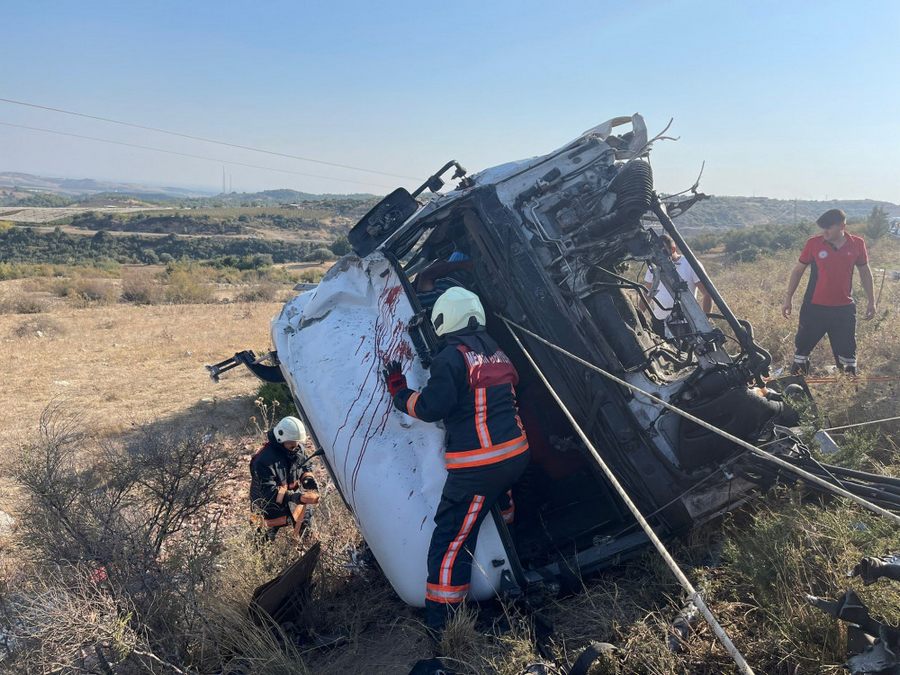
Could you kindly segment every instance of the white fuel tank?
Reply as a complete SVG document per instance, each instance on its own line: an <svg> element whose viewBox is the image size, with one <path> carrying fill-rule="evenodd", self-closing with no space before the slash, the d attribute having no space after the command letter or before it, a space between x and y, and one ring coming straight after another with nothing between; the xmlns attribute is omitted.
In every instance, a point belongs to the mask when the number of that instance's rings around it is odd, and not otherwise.
<svg viewBox="0 0 900 675"><path fill-rule="evenodd" d="M428 378L406 331L414 312L396 273L381 253L376 252L362 259L349 254L335 264L317 287L290 300L272 322L272 337L285 377L296 401L300 404L365 539L394 589L404 602L414 606L424 606L427 552L446 471L443 460L444 428L412 418L394 409L381 374L384 360L401 360L410 388L422 389ZM481 528L473 561L470 599L486 599L498 589L502 572L510 567L493 518L487 518Z"/></svg>

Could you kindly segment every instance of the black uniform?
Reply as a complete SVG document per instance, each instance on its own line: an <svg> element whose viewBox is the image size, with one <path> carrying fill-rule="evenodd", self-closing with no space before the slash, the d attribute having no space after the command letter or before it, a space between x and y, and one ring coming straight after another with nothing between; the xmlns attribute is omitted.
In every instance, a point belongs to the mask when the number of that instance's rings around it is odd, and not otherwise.
<svg viewBox="0 0 900 675"><path fill-rule="evenodd" d="M269 537L273 536L281 526L292 525L298 534L303 522L304 504L318 501L300 493L301 486L315 491L315 482L311 474L301 469L301 453L288 451L282 444L275 440L274 436L270 430L267 443L251 458L250 465L251 478L250 491L250 500L253 507L262 516Z"/></svg>
<svg viewBox="0 0 900 675"><path fill-rule="evenodd" d="M428 383L420 393L406 388L394 395L393 403L400 411L427 422L443 420L447 432L445 457L448 475L435 518L435 526L428 554L428 578L426 588L426 615L429 628L442 629L446 619L446 608L463 602L469 589L472 556L480 526L495 503L500 503L505 520L512 515L510 487L520 476L529 462L528 443L517 413L514 388L519 379L514 366L483 329L459 331L447 336L447 344L433 359Z"/></svg>

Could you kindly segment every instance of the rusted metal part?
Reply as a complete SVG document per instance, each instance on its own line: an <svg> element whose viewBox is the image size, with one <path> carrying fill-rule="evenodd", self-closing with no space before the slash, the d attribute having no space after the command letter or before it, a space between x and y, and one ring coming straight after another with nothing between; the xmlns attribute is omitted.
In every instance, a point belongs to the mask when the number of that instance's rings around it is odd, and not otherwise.
<svg viewBox="0 0 900 675"><path fill-rule="evenodd" d="M278 576L254 590L250 606L251 617L258 623L268 623L283 624L294 620L299 616L308 600L311 578L319 557L321 546L317 541L300 559L290 565Z"/></svg>

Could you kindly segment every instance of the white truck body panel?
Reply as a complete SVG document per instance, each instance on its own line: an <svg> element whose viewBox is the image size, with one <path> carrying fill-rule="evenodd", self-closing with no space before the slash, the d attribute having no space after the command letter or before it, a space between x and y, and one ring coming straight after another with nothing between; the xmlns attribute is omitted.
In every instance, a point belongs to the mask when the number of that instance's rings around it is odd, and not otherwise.
<svg viewBox="0 0 900 675"><path fill-rule="evenodd" d="M394 589L404 602L414 606L424 606L427 552L434 524L433 520L446 476L443 458L444 430L440 425L421 422L394 409L381 374L383 360L402 360L410 388L421 389L428 379L406 330L414 313L396 273L382 253L376 252L363 259L350 255L343 258L328 272L317 287L290 300L272 321L271 334L287 383L320 444L344 498L351 507L362 534ZM482 600L496 593L503 570L509 569L508 559L493 519L488 517L481 528L473 561L470 599Z"/></svg>

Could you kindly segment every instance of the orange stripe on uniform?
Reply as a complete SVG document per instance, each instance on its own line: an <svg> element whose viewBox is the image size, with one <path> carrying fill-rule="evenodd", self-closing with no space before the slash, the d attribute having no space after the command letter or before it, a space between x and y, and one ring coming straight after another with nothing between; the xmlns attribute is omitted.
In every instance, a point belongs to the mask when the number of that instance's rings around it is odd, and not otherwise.
<svg viewBox="0 0 900 675"><path fill-rule="evenodd" d="M470 586L469 584L460 585L458 586L435 584L428 583L426 586L426 600L443 604L455 604L464 601Z"/></svg>
<svg viewBox="0 0 900 675"><path fill-rule="evenodd" d="M463 543L471 531L475 523L484 501L484 496L475 494L458 533L454 539L450 543L441 563L439 570L439 580L442 586L447 586L451 585L452 568L459 551Z"/></svg>
<svg viewBox="0 0 900 675"><path fill-rule="evenodd" d="M482 447L488 447L492 445L490 434L487 425L487 393L484 387L475 388L475 411L474 418L477 434Z"/></svg>
<svg viewBox="0 0 900 675"><path fill-rule="evenodd" d="M524 435L511 440L494 446L481 448L469 451L455 452L445 452L445 462L447 470L484 466L504 461L521 454L528 450L528 441Z"/></svg>
<svg viewBox="0 0 900 675"><path fill-rule="evenodd" d="M419 391L414 391L408 398L406 404L406 411L408 415L417 418L415 411L415 407L420 395Z"/></svg>

